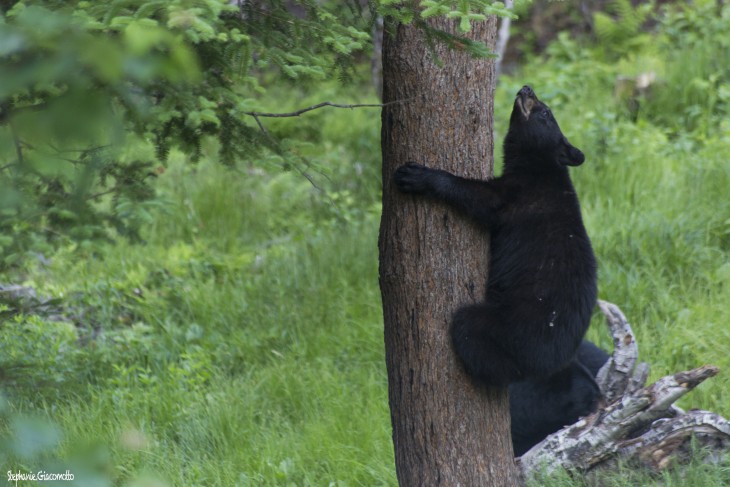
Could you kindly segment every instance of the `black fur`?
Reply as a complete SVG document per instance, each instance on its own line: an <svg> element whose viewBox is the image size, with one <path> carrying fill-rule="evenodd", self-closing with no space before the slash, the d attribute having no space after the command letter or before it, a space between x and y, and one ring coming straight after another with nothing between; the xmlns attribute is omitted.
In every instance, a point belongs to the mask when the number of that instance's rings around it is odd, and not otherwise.
<svg viewBox="0 0 730 487"><path fill-rule="evenodd" d="M587 328L596 299L596 264L590 242L582 222L578 199L565 166L581 164L584 160L583 153L568 142L547 106L538 100L531 88L524 86L517 95L504 145L504 169L502 177L489 181L467 179L417 164L408 164L398 168L393 178L403 192L425 195L448 204L483 225L491 237L491 255L486 299L483 303L463 307L454 314L451 332L454 348L469 373L481 383L500 386L530 378L548 377L570 363Z"/></svg>
<svg viewBox="0 0 730 487"><path fill-rule="evenodd" d="M609 357L608 353L591 342L587 340L583 340L577 351L576 359L587 368L593 377L596 377L601 367L608 361Z"/></svg>
<svg viewBox="0 0 730 487"><path fill-rule="evenodd" d="M580 418L596 411L601 394L595 380L598 370L610 358L607 353L592 343L584 340L581 344L574 360L564 369L546 379L533 379L514 383L509 385L512 441L515 456L520 456L546 437L564 426L573 424Z"/></svg>

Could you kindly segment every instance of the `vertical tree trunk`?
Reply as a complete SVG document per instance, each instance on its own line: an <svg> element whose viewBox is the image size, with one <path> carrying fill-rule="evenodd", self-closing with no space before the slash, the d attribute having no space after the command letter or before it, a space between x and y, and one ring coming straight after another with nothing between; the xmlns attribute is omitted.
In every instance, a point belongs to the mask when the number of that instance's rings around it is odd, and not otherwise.
<svg viewBox="0 0 730 487"><path fill-rule="evenodd" d="M487 390L475 387L464 373L452 349L448 332L452 314L459 305L484 299L487 272L488 240L485 234L443 206L398 193L391 180L395 167L411 160L471 177L486 178L492 175L493 60L471 58L467 53L435 46L443 67L438 67L421 31L414 27L401 25L385 31L383 51L384 101L410 100L385 106L382 113L383 207L380 234L380 282L384 310L386 355L397 474L401 486L517 486L517 473L513 462L509 426L508 397L506 390ZM484 41L493 49L497 24L494 18L473 26L473 38ZM455 24L440 19L431 21L433 27L455 32Z"/></svg>

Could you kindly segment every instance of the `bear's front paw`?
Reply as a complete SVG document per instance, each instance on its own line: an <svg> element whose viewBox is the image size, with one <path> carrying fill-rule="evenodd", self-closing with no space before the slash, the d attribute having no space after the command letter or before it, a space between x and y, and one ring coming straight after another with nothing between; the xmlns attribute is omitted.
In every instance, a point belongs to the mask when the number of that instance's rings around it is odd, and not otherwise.
<svg viewBox="0 0 730 487"><path fill-rule="evenodd" d="M430 178L436 171L419 164L414 163L410 163L401 166L394 172L394 181L396 185L402 192L411 193L425 193L431 188Z"/></svg>

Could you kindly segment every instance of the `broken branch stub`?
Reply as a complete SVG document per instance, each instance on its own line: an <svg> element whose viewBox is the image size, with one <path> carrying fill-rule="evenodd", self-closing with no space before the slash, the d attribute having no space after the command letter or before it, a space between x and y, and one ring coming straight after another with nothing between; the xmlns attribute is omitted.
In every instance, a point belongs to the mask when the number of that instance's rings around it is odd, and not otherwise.
<svg viewBox="0 0 730 487"><path fill-rule="evenodd" d="M614 349L612 356L604 366L598 372L596 380L607 404L624 395L632 377L638 357L638 349L633 332L625 316L616 305L602 300L598 300L599 309L605 315L608 327L613 337ZM641 383L639 387L645 385Z"/></svg>

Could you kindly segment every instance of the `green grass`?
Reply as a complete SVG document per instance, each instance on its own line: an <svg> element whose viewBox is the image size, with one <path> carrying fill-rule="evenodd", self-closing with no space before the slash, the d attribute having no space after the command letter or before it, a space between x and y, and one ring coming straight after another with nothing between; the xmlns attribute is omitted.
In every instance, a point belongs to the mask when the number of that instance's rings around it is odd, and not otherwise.
<svg viewBox="0 0 730 487"><path fill-rule="evenodd" d="M563 471L549 475L537 474L534 478L527 482L527 487L683 487L688 485L702 487L714 486L719 487L727 485L730 478L730 461L720 465L705 463L694 460L682 468L669 468L658 474L649 475L646 471L623 462L619 462L608 476L605 472L592 472L584 476Z"/></svg>
<svg viewBox="0 0 730 487"><path fill-rule="evenodd" d="M190 199L160 213L145 247L120 243L83 254L78 248L54 256L51 266L32 270L26 282L54 295L81 293L77 300L89 308L79 333L88 333L87 327L102 328L93 345L73 355L59 351L51 365L63 363L64 374L37 394L27 389L44 381L45 369L14 379L21 386L11 391L12 410L42 412L64 429L58 456L72 459L77 445L97 441L109 451L108 465L117 483L130 479L140 472L151 472L173 485L321 485L341 481L356 485L392 485L394 481L382 344L382 322L377 285L376 212L368 211L357 221L333 221L308 182L295 174L245 178L215 164L202 164L184 188L179 188L181 167L171 169L165 182L171 201L185 193ZM139 435L141 448L125 446L125 437ZM258 191L267 196L252 200Z"/></svg>
<svg viewBox="0 0 730 487"><path fill-rule="evenodd" d="M379 213L378 112L362 110L315 112L312 119L271 123L268 129L282 137L306 136L315 142L302 149L316 164L315 179L328 190L326 197L298 173L280 171L277 160L245 161L232 171L208 159L193 167L177 154L158 183L160 202L145 229L145 244L114 243L65 247L50 256L50 265L35 262L2 280L34 285L41 294L61 297L72 324L50 322L39 316L21 316L0 326L0 379L7 401L0 405L0 434L8 441L0 447L0 463L22 471L73 469L89 485L147 485L159 481L167 485L395 485L377 271L377 233ZM503 79L497 92L496 131L502 138L515 91L528 81L552 107L566 135L587 154L586 164L572 171L599 263L600 296L622 307L636 332L642 359L652 365L652 379L707 363L718 365L723 371L681 401L680 407L708 409L730 417L730 197L729 129L719 116L684 133L668 123L661 105L648 105L633 122L611 96L614 76L639 65L661 65L660 51L647 49L641 58L606 65L586 51L567 60L571 42L563 38L546 61L534 61L517 76ZM561 474L538 480L542 486L725 485L730 483L728 460L719 465L695 464L654 477L627 465L599 481ZM328 87L306 99L288 98L281 111L344 95ZM588 337L609 349L610 339L600 316L596 316ZM22 442L30 437L40 446L28 450Z"/></svg>

